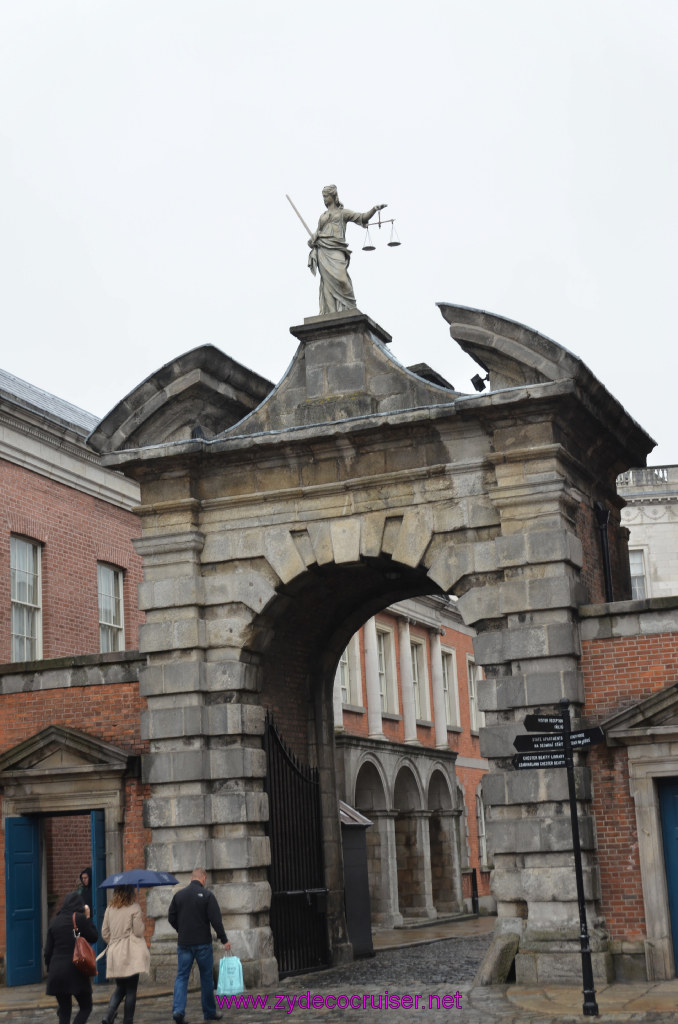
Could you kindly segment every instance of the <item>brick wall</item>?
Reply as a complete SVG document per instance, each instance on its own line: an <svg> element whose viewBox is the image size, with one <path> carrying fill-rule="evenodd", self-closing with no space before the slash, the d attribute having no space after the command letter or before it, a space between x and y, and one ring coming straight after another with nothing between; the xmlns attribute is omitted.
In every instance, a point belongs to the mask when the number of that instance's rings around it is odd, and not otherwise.
<svg viewBox="0 0 678 1024"><path fill-rule="evenodd" d="M490 895L490 871L482 871L478 837L478 825L476 811L476 796L480 791L480 786L484 771L460 766L456 766L456 775L464 793L465 813L461 822L462 844L467 843L468 853L468 868L476 868L478 891L480 896ZM464 876L464 896L470 898L471 894L470 876ZM462 847L462 859L465 855L465 851ZM486 809L486 825L488 812Z"/></svg>
<svg viewBox="0 0 678 1024"><path fill-rule="evenodd" d="M586 700L585 712L590 716L595 715L597 721L637 703L658 690L678 680L678 633L659 633L583 641L582 668L585 682Z"/></svg>
<svg viewBox="0 0 678 1024"><path fill-rule="evenodd" d="M598 849L598 858L602 892L601 909L611 936L615 940L640 938L646 934L646 927L638 848L635 806L629 790L627 748L609 748L601 745L592 749L588 757L588 764L592 771L594 799L593 803Z"/></svg>
<svg viewBox="0 0 678 1024"><path fill-rule="evenodd" d="M82 730L93 736L139 754L147 749L147 743L141 739L140 716L147 702L139 696L138 683L109 684L99 686L75 687L3 695L0 704L0 753L27 739L51 724L59 725ZM142 804L150 789L136 778L125 781L125 822L123 840L123 869L144 865L144 846L151 841L151 831L143 826ZM55 854L54 885L67 885L66 892L76 887L79 872L91 862L91 855L84 850L82 836L73 834L78 847L75 855L67 854L70 870L62 864L60 845ZM0 888L0 956L4 956L6 945L6 904L3 872ZM54 830L53 822L78 822L79 818L44 818L46 827ZM4 830L0 834L0 859L4 864Z"/></svg>
<svg viewBox="0 0 678 1024"><path fill-rule="evenodd" d="M646 934L643 896L639 862L635 806L629 787L627 748L611 748L601 745L593 748L588 756L593 782L593 810L595 819L602 891L601 908L612 939L636 939ZM582 663L585 683L586 701L584 712L592 721L600 721L639 702L678 679L678 633L617 637L584 641Z"/></svg>
<svg viewBox="0 0 678 1024"><path fill-rule="evenodd" d="M99 652L97 561L109 562L124 571L125 648L131 650L138 648L138 628L142 617L137 608L137 588L142 576L142 564L131 543L131 538L141 535L138 517L129 511L0 459L0 507L4 510L0 528L0 607L6 615L10 606L10 537L12 533L41 542L43 658L50 658ZM8 627L0 632L0 663L11 660L11 637Z"/></svg>
<svg viewBox="0 0 678 1024"><path fill-rule="evenodd" d="M91 838L89 813L78 815L45 817L43 830L48 906L48 916L52 916L67 894L77 889L80 883L79 874L84 868L91 865Z"/></svg>

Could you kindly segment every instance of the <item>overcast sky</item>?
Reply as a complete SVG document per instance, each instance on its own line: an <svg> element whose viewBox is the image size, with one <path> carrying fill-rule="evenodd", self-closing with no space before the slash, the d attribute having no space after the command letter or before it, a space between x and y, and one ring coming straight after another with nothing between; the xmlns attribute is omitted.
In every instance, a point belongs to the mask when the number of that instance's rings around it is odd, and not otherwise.
<svg viewBox="0 0 678 1024"><path fill-rule="evenodd" d="M435 303L445 301L486 309L534 327L577 354L658 442L650 464L678 463L676 329L671 297L676 291L677 186L678 4L672 0L349 0L332 4L284 0L0 0L0 327L2 368L102 416L150 372L186 350L208 342L275 382L282 376L295 350L289 327L318 312L317 283L307 268L306 234L284 197L288 192L314 229L322 207L321 186L336 183L343 204L359 212L386 201L403 245L388 249L383 229L372 253L362 252L363 232L349 224L352 277L359 307L393 335L392 353L405 365L426 360L463 392L477 368L454 343Z"/></svg>

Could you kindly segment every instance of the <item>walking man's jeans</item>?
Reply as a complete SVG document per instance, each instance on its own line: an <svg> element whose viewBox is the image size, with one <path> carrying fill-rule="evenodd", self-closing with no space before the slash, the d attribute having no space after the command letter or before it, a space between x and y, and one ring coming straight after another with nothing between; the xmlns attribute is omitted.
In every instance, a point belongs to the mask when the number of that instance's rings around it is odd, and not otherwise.
<svg viewBox="0 0 678 1024"><path fill-rule="evenodd" d="M196 961L200 972L202 1009L204 1019L215 1018L217 1010L214 992L213 969L213 949L211 944L187 946L177 945L178 964L177 975L174 988L173 1007L173 1016L185 1013L189 978L193 962Z"/></svg>

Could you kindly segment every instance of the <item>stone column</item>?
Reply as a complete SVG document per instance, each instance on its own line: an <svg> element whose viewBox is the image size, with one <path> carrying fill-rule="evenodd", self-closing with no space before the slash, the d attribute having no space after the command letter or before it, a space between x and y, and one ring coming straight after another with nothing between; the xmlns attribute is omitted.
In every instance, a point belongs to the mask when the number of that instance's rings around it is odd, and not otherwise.
<svg viewBox="0 0 678 1024"><path fill-rule="evenodd" d="M334 728L335 732L339 731L343 731L343 706L341 688L338 672L335 676L333 691L333 706Z"/></svg>
<svg viewBox="0 0 678 1024"><path fill-rule="evenodd" d="M445 702L440 632L436 630L430 632L431 664L431 676L433 696L433 706L436 748L447 749L448 745L447 726L447 719Z"/></svg>
<svg viewBox="0 0 678 1024"><path fill-rule="evenodd" d="M412 669L409 619L398 619L399 647L399 661L401 688L402 708L404 731L404 742L410 744L418 743L417 734L413 676Z"/></svg>
<svg viewBox="0 0 678 1024"><path fill-rule="evenodd" d="M432 811L426 810L414 812L417 819L417 835L422 857L423 885L423 912L425 917L434 918L438 915L433 903L432 894L432 881L430 847L430 828L429 824Z"/></svg>
<svg viewBox="0 0 678 1024"><path fill-rule="evenodd" d="M400 845L400 863L401 887L408 898L408 905L405 909L406 916L436 918L436 914L432 899L432 885L430 855L429 820L432 812L423 810L399 811L397 816L400 822L396 837L396 846Z"/></svg>
<svg viewBox="0 0 678 1024"><path fill-rule="evenodd" d="M381 700L379 685L379 671L377 637L376 623L374 618L370 618L364 625L365 659L366 695L368 722L368 736L373 737L383 738Z"/></svg>
<svg viewBox="0 0 678 1024"><path fill-rule="evenodd" d="M568 798L565 771L553 769L516 770L510 763L515 735L523 730L523 717L537 708L554 711L563 696L574 702L573 717L576 721L583 699L576 607L584 593L578 579L582 563L582 544L574 531L583 491L572 480L575 471L552 422L533 422L519 430L507 421L494 434L496 485L489 493L500 515L502 531L490 545L475 548L476 566L495 574L493 586L477 586L459 599L459 608L466 622L480 629L473 645L477 663L485 668L486 679L478 685L479 708L486 712L486 726L481 731L481 754L490 760L490 773L483 781L484 803L492 808L487 831L494 864L492 885L503 927L517 931L521 937L515 972L519 983L570 982L580 975L579 924L569 816L561 811ZM610 980L611 957L595 903L599 889L592 818L590 813L591 777L579 753L575 769L589 927L595 977Z"/></svg>
<svg viewBox="0 0 678 1024"><path fill-rule="evenodd" d="M435 843L430 843L430 850L433 902L437 913L459 913L462 908L461 874L456 839L455 818L460 812L453 810L438 810L431 813L428 830L433 832Z"/></svg>
<svg viewBox="0 0 678 1024"><path fill-rule="evenodd" d="M373 891L378 891L379 907L372 909L379 923L387 928L397 928L403 924L403 916L399 908L395 827L396 811L372 810L367 813L379 833L381 852L381 860L378 866L379 875Z"/></svg>
<svg viewBox="0 0 678 1024"><path fill-rule="evenodd" d="M264 709L249 702L249 694L258 689L257 665L242 661L240 649L223 646L206 656L210 641L204 606L216 609L219 581L203 579L200 566L205 535L194 527L149 535L134 543L144 559L144 581L140 587L139 607L147 613L140 634L140 649L149 659L140 677L140 692L147 700L147 711L142 714L142 734L149 742L149 753L142 758L142 776L152 792L144 807L144 823L154 831L146 856L148 868L176 873L184 882L196 866L204 866L226 921L229 935L249 974L249 986L272 984L278 978L270 929L259 924L270 903L270 887L265 875L271 852L263 829L269 813L263 784L267 766L261 740L264 728ZM157 981L171 981L176 971L176 934L165 920L171 892L161 888L150 891L146 907L156 923L152 944L152 971ZM222 616L228 617L227 605L222 605Z"/></svg>

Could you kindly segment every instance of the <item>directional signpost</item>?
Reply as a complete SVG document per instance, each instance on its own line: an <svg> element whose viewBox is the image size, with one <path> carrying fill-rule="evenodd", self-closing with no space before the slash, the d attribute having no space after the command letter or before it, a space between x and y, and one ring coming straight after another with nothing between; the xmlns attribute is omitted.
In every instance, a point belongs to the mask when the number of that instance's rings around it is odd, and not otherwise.
<svg viewBox="0 0 678 1024"><path fill-rule="evenodd" d="M524 717L524 727L535 735L518 735L513 742L518 753L511 759L516 769L553 768L565 767L567 771L568 788L573 840L573 848L579 910L584 1003L583 1014L589 1016L598 1016L599 1012L596 1000L586 914L581 854L572 751L588 749L593 745L603 742L604 734L600 726L571 733L570 723L569 700L564 699L559 702L563 710L561 714L531 714Z"/></svg>

